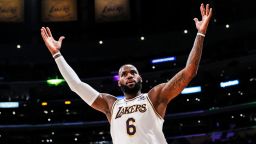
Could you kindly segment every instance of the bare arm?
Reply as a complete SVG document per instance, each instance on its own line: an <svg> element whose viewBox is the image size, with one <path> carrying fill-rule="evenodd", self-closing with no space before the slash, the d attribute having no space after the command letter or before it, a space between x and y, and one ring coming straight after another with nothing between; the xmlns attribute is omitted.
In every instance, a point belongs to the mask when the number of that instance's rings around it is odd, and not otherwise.
<svg viewBox="0 0 256 144"><path fill-rule="evenodd" d="M105 114L109 122L111 121L112 111L112 106L117 99L117 98L109 94L101 93L100 94L98 97L91 106L93 108Z"/></svg>
<svg viewBox="0 0 256 144"><path fill-rule="evenodd" d="M161 93L158 95L164 98L162 99L167 102L168 102L176 96L180 94L180 93L189 83L192 79L196 76L200 61L202 53L204 37L197 35L192 49L189 55L185 68L180 71L170 80L165 84L162 85Z"/></svg>
<svg viewBox="0 0 256 144"><path fill-rule="evenodd" d="M202 19L200 22L197 18L194 18L195 24L199 34L200 32L201 34L196 36L192 49L190 53L185 67L166 83L161 84L156 86L152 89L149 91L149 95L158 113L163 116L168 103L174 98L181 93L181 92L189 83L192 79L196 76L200 61L202 53L203 48L204 36L201 36L206 34L206 32L210 19L212 15L212 8L209 8L209 4L206 4L206 9L202 3L200 7L200 8Z"/></svg>

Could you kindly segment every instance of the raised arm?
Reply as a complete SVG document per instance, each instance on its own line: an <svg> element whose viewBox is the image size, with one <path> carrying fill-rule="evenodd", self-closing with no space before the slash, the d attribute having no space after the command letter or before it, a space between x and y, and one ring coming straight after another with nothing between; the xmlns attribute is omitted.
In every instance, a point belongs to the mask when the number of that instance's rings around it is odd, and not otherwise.
<svg viewBox="0 0 256 144"><path fill-rule="evenodd" d="M66 81L69 86L71 90L78 94L86 103L95 109L100 111L106 114L109 120L110 116L110 113L111 107L113 103L116 99L110 95L100 93L86 83L82 82L78 76L74 71L68 64L62 55L61 56L60 49L62 44L62 40L65 38L62 35L57 42L55 39L54 39L50 30L48 27L42 27L41 30L41 35L48 49L53 56L60 72Z"/></svg>
<svg viewBox="0 0 256 144"><path fill-rule="evenodd" d="M172 99L181 93L181 92L189 83L197 73L198 68L202 53L204 39L210 19L212 15L212 8L209 8L209 4L207 4L205 8L203 4L201 4L200 8L202 19L200 22L197 18L194 18L195 24L198 31L198 32L195 39L194 44L188 58L185 68L184 68L179 72L170 80L166 83L161 84L155 87L149 92L152 97L151 98L152 102L154 103L157 110L160 114L165 109L167 105L170 101Z"/></svg>
<svg viewBox="0 0 256 144"><path fill-rule="evenodd" d="M44 41L46 46L52 55L53 55L59 52L62 44L62 42L65 37L63 36L60 37L58 41L57 41L54 39L50 30L48 27L44 28L46 27L42 27L41 30L41 35Z"/></svg>

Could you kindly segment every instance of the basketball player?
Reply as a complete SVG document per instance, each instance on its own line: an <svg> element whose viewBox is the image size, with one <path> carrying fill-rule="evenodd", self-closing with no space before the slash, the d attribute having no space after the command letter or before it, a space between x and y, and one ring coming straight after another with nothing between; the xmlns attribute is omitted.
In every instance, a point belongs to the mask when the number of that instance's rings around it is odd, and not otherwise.
<svg viewBox="0 0 256 144"><path fill-rule="evenodd" d="M193 47L190 53L185 67L166 83L162 83L154 87L146 93L141 93L142 83L142 79L136 67L130 64L126 64L120 67L119 72L119 79L118 84L124 94L125 98L120 100L118 100L114 95L99 92L86 83L82 82L74 71L67 63L62 55L61 56L60 49L64 38L62 35L58 41L54 39L49 28L41 27L41 35L45 43L45 44L55 60L58 67L62 75L68 84L72 91L76 92L85 102L93 108L105 114L110 124L112 140L114 144L165 144L167 143L162 130L165 114L168 103L178 95L189 83L196 75L201 57L205 35L212 15L212 10L207 3L207 5L201 4L200 8L202 19L200 22L197 18L194 18L195 24L198 31L194 43Z"/></svg>

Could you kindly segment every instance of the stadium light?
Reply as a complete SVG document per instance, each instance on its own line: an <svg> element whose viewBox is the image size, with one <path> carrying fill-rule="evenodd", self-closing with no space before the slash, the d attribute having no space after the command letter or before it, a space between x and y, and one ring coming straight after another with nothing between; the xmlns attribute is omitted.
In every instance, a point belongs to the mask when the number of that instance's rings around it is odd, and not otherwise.
<svg viewBox="0 0 256 144"><path fill-rule="evenodd" d="M70 105L71 103L71 101L68 101L68 100L64 102L66 106L67 105Z"/></svg>
<svg viewBox="0 0 256 144"><path fill-rule="evenodd" d="M220 83L220 87L224 88L227 87L237 85L239 84L239 80L232 80L230 81L222 82Z"/></svg>
<svg viewBox="0 0 256 144"><path fill-rule="evenodd" d="M118 96L116 96L118 100L119 99L123 99L125 97L122 95Z"/></svg>
<svg viewBox="0 0 256 144"><path fill-rule="evenodd" d="M0 108L18 108L19 106L19 102L0 102Z"/></svg>
<svg viewBox="0 0 256 144"><path fill-rule="evenodd" d="M177 58L173 56L171 57L162 58L156 59L154 59L150 62L153 64L166 62L175 61L176 59Z"/></svg>
<svg viewBox="0 0 256 144"><path fill-rule="evenodd" d="M47 106L49 104L46 102L42 102L41 105L43 106Z"/></svg>
<svg viewBox="0 0 256 144"><path fill-rule="evenodd" d="M56 78L57 79L49 79L48 78L47 83L49 86L54 86L52 85L57 86L62 84L66 81L64 79L60 79Z"/></svg>
<svg viewBox="0 0 256 144"><path fill-rule="evenodd" d="M118 81L119 79L119 75L117 74L118 75L114 75L113 78L114 81Z"/></svg>
<svg viewBox="0 0 256 144"><path fill-rule="evenodd" d="M196 86L194 87L188 87L184 89L181 93L182 94L186 94L197 93L201 92L201 86Z"/></svg>

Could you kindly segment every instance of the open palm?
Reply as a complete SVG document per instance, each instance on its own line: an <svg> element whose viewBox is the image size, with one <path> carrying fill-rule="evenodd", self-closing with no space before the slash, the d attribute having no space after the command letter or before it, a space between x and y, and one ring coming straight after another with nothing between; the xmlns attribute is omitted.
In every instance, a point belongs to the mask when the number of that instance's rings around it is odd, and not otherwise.
<svg viewBox="0 0 256 144"><path fill-rule="evenodd" d="M60 37L58 41L56 41L53 37L49 28L48 27L44 28L46 27L42 27L41 30L41 35L45 43L45 44L51 53L52 55L56 53L60 50L62 44L62 40L66 37L62 36Z"/></svg>
<svg viewBox="0 0 256 144"><path fill-rule="evenodd" d="M199 22L198 18L194 18L195 24L198 31L204 34L205 34L210 20L212 15L212 8L209 7L209 4L205 5L207 6L205 8L203 3L202 5L201 3L200 10L202 18L201 22L200 20Z"/></svg>

